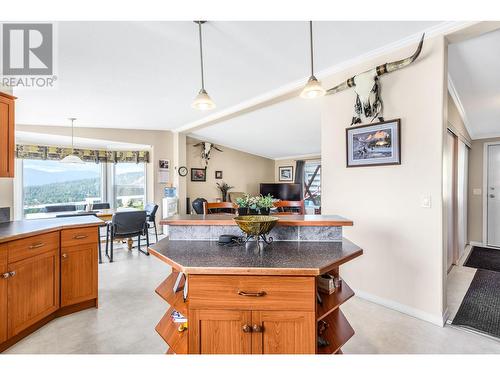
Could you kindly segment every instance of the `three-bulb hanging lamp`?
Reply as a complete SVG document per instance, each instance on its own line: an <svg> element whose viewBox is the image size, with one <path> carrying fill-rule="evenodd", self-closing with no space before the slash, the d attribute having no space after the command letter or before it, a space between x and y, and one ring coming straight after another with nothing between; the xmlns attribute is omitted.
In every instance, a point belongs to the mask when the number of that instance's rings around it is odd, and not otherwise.
<svg viewBox="0 0 500 375"><path fill-rule="evenodd" d="M68 118L71 122L71 154L63 158L60 162L63 163L76 163L80 164L85 162L81 159L81 158L74 154L74 122L77 118Z"/></svg>
<svg viewBox="0 0 500 375"><path fill-rule="evenodd" d="M313 40L313 36L312 21L309 21L310 41L310 51L311 71L311 75L308 80L308 81L302 90L300 94L301 98L311 99L323 96L325 95L326 91L322 86L320 81L315 77L314 72L314 61Z"/></svg>
<svg viewBox="0 0 500 375"><path fill-rule="evenodd" d="M214 102L210 97L205 89L204 80L203 52L202 45L202 25L207 21L193 21L198 24L199 34L200 63L201 67L201 88L198 94L195 98L191 106L195 109L204 111L205 110L209 110L215 108L216 106Z"/></svg>

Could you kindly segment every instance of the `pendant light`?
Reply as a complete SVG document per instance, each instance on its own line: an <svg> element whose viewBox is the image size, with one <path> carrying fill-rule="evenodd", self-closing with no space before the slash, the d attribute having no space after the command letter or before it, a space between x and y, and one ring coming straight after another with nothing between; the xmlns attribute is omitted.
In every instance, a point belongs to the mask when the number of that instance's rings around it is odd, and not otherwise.
<svg viewBox="0 0 500 375"><path fill-rule="evenodd" d="M309 21L310 37L310 49L311 71L311 75L309 78L307 83L300 94L302 98L312 99L317 97L324 96L326 92L322 86L320 81L314 76L314 67L313 44L313 38L312 21Z"/></svg>
<svg viewBox="0 0 500 375"><path fill-rule="evenodd" d="M201 67L201 88L198 94L195 98L191 106L195 109L204 111L205 110L210 110L216 107L215 103L213 101L210 97L205 89L204 82L204 70L203 61L202 38L202 24L207 21L193 21L198 24L199 34L200 63Z"/></svg>
<svg viewBox="0 0 500 375"><path fill-rule="evenodd" d="M74 122L77 118L68 118L71 122L71 154L63 158L60 162L63 163L76 163L80 164L85 162L81 159L81 158L74 154Z"/></svg>

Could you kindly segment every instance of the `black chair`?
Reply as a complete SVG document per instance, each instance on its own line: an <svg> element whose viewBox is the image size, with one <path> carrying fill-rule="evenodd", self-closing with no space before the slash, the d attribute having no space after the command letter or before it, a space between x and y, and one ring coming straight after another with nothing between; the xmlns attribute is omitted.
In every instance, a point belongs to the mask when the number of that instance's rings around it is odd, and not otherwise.
<svg viewBox="0 0 500 375"><path fill-rule="evenodd" d="M106 209L110 209L110 204L108 203L94 203L91 205L91 209L94 210Z"/></svg>
<svg viewBox="0 0 500 375"><path fill-rule="evenodd" d="M197 198L192 202L192 206L196 214L204 214L204 202L209 202L204 198Z"/></svg>
<svg viewBox="0 0 500 375"><path fill-rule="evenodd" d="M122 212L117 212L113 214L111 222L107 225L106 244L106 255L112 263L113 261L113 243L116 238L123 239L137 236L138 240L138 250L148 256L150 252L141 250L141 236L146 235L147 248L149 248L149 237L147 221L147 215L146 211L124 211ZM110 254L108 254L108 243L110 243Z"/></svg>
<svg viewBox="0 0 500 375"><path fill-rule="evenodd" d="M156 214L159 207L158 205L154 204L146 204L145 208L147 215L147 221L148 231L150 227L151 229L151 223L154 230L155 232L156 242L158 242L158 238L156 222Z"/></svg>
<svg viewBox="0 0 500 375"><path fill-rule="evenodd" d="M56 215L56 218L75 217L82 216L94 216L98 217L93 213L81 212L81 213L61 214ZM102 263L102 253L101 249L100 232L99 234L98 249L98 253L99 263ZM101 228L101 227L106 225L105 221L99 228L99 233Z"/></svg>
<svg viewBox="0 0 500 375"><path fill-rule="evenodd" d="M49 206L45 206L45 212L53 213L54 212L76 211L77 211L76 205L51 205Z"/></svg>

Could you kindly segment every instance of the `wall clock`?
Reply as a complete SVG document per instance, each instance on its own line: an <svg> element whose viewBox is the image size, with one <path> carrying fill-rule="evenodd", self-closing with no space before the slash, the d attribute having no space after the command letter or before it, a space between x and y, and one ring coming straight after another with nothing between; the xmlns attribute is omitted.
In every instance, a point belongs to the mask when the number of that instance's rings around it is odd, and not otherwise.
<svg viewBox="0 0 500 375"><path fill-rule="evenodd" d="M180 166L182 167L179 167L178 172L181 177L185 177L188 173L188 169L184 166Z"/></svg>

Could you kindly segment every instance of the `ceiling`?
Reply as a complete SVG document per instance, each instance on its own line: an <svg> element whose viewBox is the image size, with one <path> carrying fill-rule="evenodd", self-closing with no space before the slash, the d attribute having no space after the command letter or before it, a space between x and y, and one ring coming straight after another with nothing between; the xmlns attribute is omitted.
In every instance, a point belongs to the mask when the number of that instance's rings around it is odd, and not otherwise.
<svg viewBox="0 0 500 375"><path fill-rule="evenodd" d="M500 136L500 29L466 41L454 44L450 44L448 52L448 68L450 76L464 111L468 131L473 139Z"/></svg>
<svg viewBox="0 0 500 375"><path fill-rule="evenodd" d="M68 117L78 117L77 126L144 129L174 129L207 116L206 112L192 110L190 104L200 86L197 26L192 22L107 22L58 22L56 47L57 89L15 90L19 98L16 109L16 121L21 124L35 124L69 126ZM203 27L206 76L206 88L217 104L216 112L298 80L307 78L309 70L308 51L308 22L207 22ZM314 22L316 70L322 70L420 32L427 28L435 26L440 22ZM256 121L266 124L279 134L300 134L300 127L311 126L310 130L318 131L317 116L307 105L301 105L303 113L289 104L281 104L270 110L264 110L265 115L232 120L248 133L256 130L250 126ZM221 133L221 141L233 144L233 138ZM304 151L315 148L304 145ZM311 137L317 142L319 137Z"/></svg>

